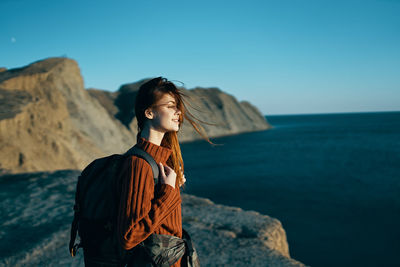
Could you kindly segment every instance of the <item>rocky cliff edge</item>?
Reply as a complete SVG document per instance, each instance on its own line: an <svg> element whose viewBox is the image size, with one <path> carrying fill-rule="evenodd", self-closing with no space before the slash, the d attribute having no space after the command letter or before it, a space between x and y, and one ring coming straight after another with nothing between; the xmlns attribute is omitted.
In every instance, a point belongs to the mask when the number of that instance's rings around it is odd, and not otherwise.
<svg viewBox="0 0 400 267"><path fill-rule="evenodd" d="M35 171L47 171L65 169L82 169L94 159L116 153L123 153L136 143L137 126L134 111L134 105L137 89L146 79L133 83L123 85L115 92L92 89L86 91L77 61L66 58L48 58L20 68L12 69L1 69L0 74L0 153L7 156L0 159L0 173L17 173ZM190 98L190 103L196 108L188 110L202 120L216 124L216 126L204 125L205 130L209 137L214 137L252 131L265 130L271 127L259 111L247 101L239 102L232 96L216 88L207 89L199 88L188 90L182 88ZM180 141L190 141L201 138L188 123L184 122L179 133Z"/></svg>

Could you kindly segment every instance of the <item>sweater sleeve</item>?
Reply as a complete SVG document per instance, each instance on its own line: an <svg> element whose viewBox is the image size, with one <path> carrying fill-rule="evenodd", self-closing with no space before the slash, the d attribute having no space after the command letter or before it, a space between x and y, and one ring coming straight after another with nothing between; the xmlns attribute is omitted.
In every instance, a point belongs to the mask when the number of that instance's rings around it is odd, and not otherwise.
<svg viewBox="0 0 400 267"><path fill-rule="evenodd" d="M122 168L121 173L120 203L118 215L118 233L121 245L127 250L132 248L144 240L158 228L166 217L179 205L181 201L177 192L172 186L165 184L159 186L157 192L154 192L154 181L151 167L144 159L134 156L126 160Z"/></svg>

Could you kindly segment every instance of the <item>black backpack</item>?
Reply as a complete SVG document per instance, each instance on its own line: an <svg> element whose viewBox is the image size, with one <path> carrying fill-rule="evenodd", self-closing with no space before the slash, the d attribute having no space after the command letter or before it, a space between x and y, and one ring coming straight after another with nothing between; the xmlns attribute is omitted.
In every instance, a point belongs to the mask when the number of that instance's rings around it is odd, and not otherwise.
<svg viewBox="0 0 400 267"><path fill-rule="evenodd" d="M115 154L102 158L97 159L92 162L83 170L78 178L75 195L74 216L71 226L71 233L69 247L69 252L73 258L76 254L78 249L82 246L84 253L85 265L91 265L124 266L127 259L128 252L121 247L119 243L116 231L119 199L116 193L118 183L117 178L125 158L128 156L134 155L145 159L151 166L155 183L157 186L159 171L158 167L153 157L143 150L134 146L124 154ZM80 237L80 243L75 244L77 231Z"/></svg>

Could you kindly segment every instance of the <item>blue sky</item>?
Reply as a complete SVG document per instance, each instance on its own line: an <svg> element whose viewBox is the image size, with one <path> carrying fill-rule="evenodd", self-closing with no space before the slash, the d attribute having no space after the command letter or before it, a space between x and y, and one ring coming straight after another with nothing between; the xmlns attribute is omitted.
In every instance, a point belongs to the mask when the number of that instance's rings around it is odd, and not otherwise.
<svg viewBox="0 0 400 267"><path fill-rule="evenodd" d="M385 111L400 110L400 0L372 1L285 0L267 1L207 1L103 1L43 1L1 0L0 5L0 66L10 68L20 67L47 57L66 56L78 62L87 88L91 87L114 91L121 85L149 77L162 76L183 82L187 88L200 87L217 87L241 100L251 101L264 115L287 114Z"/></svg>

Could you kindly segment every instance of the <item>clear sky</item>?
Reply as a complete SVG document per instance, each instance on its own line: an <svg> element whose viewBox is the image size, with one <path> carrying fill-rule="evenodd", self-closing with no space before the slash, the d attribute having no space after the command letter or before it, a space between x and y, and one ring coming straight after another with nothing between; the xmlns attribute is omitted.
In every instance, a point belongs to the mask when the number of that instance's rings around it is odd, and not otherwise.
<svg viewBox="0 0 400 267"><path fill-rule="evenodd" d="M241 100L251 101L264 115L285 114L385 111L400 111L400 0L344 0L328 0L222 1L218 0L182 1L164 0L126 1L84 0L54 1L0 0L0 66L10 68L20 67L47 57L64 56L74 59L79 63L86 87L115 91L123 84L137 81L146 77L163 76L169 79L182 81L188 89L196 86L207 87L217 87Z"/></svg>

